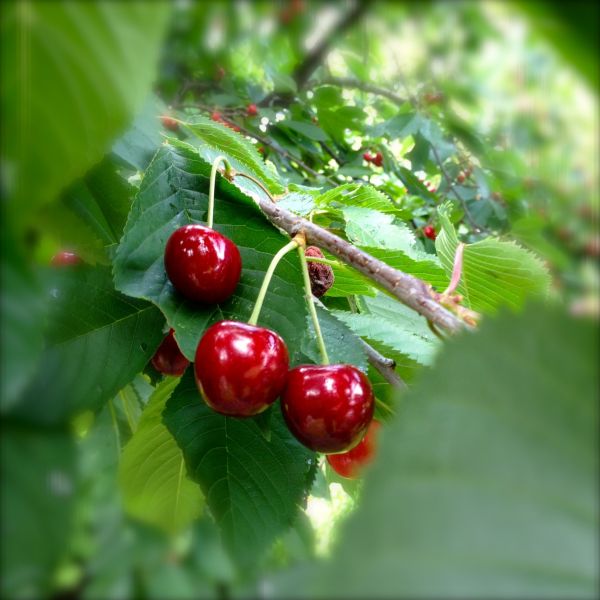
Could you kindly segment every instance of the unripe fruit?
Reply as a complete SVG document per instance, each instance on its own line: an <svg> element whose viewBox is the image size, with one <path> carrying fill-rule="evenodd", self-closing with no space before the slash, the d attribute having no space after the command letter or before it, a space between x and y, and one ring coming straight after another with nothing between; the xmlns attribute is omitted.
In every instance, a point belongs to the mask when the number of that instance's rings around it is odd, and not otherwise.
<svg viewBox="0 0 600 600"><path fill-rule="evenodd" d="M283 416L290 430L299 441L312 450L325 453L347 452L359 443L364 435L373 416L374 406L374 398L371 386L365 375L354 366L345 364L335 365L307 365L296 367L289 372L281 403Z"/></svg>
<svg viewBox="0 0 600 600"><path fill-rule="evenodd" d="M174 131L178 130L178 121L173 118L169 116L165 115L164 115L160 117L162 125L167 129Z"/></svg>
<svg viewBox="0 0 600 600"><path fill-rule="evenodd" d="M430 225L428 225L423 228L423 232L426 237L432 240L435 240L437 235L434 227Z"/></svg>
<svg viewBox="0 0 600 600"><path fill-rule="evenodd" d="M380 152L376 152L378 153L373 157L372 158L372 162L375 166L380 167L383 165L383 156Z"/></svg>
<svg viewBox="0 0 600 600"><path fill-rule="evenodd" d="M315 262L308 261L308 268L312 293L317 298L322 297L332 286L334 282L334 275L333 270L330 265L323 264ZM305 256L310 257L324 258L323 254L319 248L314 246L308 246L305 251Z"/></svg>
<svg viewBox="0 0 600 600"><path fill-rule="evenodd" d="M215 230L199 224L182 226L172 234L166 244L164 259L166 272L175 289L190 300L206 303L217 303L224 302L233 294L241 274L241 256L238 248L232 241Z"/></svg>
<svg viewBox="0 0 600 600"><path fill-rule="evenodd" d="M190 363L180 350L174 336L174 330L171 328L168 334L161 343L151 360L153 367L158 371L166 375L181 376L185 371Z"/></svg>
<svg viewBox="0 0 600 600"><path fill-rule="evenodd" d="M376 452L376 439L380 424L377 420L372 420L366 434L358 444L354 448L347 452L339 454L328 455L327 460L334 471L343 477L353 479L359 476L363 468L371 462L375 458Z"/></svg>
<svg viewBox="0 0 600 600"><path fill-rule="evenodd" d="M215 411L225 415L240 417L247 417L260 413L273 403L282 392L286 382L289 365L288 351L284 341L278 334L268 329L244 323L232 321L220 321L207 329L197 347L194 365L196 383L205 402Z"/></svg>
<svg viewBox="0 0 600 600"><path fill-rule="evenodd" d="M74 253L66 251L61 251L52 257L51 262L52 266L63 266L80 264L81 260L78 255Z"/></svg>
<svg viewBox="0 0 600 600"><path fill-rule="evenodd" d="M248 116L256 116L258 113L258 109L256 105L257 104L251 104L247 106L247 111L246 111Z"/></svg>

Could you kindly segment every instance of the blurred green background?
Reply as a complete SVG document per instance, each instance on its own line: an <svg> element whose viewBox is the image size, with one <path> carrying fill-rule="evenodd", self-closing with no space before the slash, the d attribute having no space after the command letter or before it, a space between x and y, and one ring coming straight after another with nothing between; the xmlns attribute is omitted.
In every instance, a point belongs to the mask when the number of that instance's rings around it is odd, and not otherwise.
<svg viewBox="0 0 600 600"><path fill-rule="evenodd" d="M392 597L594 597L598 590L597 504L599 255L598 150L598 5L593 2L266 2L102 2L12 0L1 5L2 187L2 596L7 598ZM449 219L463 242L474 243L491 236L531 249L549 275L548 301L513 313L498 303L499 317L485 319L477 335L450 340L431 368L393 351L387 338L378 347L397 359L400 373L415 387L400 398L375 378L396 413L383 433L380 457L364 481L341 480L321 464L294 524L245 565L229 555L199 488L188 478L148 483L149 489L129 489L150 441L160 438L176 458L181 454L160 416L175 383L159 380L145 365L161 337L163 318L155 306L119 296L112 286L112 266L132 202L150 162L166 135L186 137L161 123L160 114L186 121L202 114L248 135L267 163L296 191L367 181L392 199L425 253L434 254L437 247L421 233L425 225L443 228L442 203L450 201ZM56 373L70 368L46 349L107 320L102 307L120 303L116 310L123 321L143 313L141 349L116 348L102 383L74 368L63 381ZM74 250L93 270L83 283L61 282L47 265L59 250ZM383 152L383 169L374 169L362 159L364 151ZM325 211L314 220L335 230L344 228ZM58 314L47 300L54 291L68 299ZM325 303L339 312L346 295L342 289ZM175 495L185 508L167 515Z"/></svg>

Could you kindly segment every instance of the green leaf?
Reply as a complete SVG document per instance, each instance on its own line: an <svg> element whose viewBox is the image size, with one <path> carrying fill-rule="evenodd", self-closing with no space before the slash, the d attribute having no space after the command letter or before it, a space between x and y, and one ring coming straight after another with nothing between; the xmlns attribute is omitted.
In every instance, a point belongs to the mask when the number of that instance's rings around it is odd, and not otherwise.
<svg viewBox="0 0 600 600"><path fill-rule="evenodd" d="M163 320L159 310L147 303L127 298L114 290L109 269L102 267L93 268L82 265L58 269L49 274L48 321L47 346L40 361L40 366L18 407L18 412L23 419L44 422L58 422L86 409L96 410L133 379L134 375L141 371L163 338Z"/></svg>
<svg viewBox="0 0 600 600"><path fill-rule="evenodd" d="M418 254L419 250L416 239L412 230L402 222L395 220L392 215L361 207L347 207L342 210L346 224L346 233L350 241L357 245L402 250L410 254Z"/></svg>
<svg viewBox="0 0 600 600"><path fill-rule="evenodd" d="M162 413L168 399L179 382L179 378L166 378L155 390L143 412L136 432L124 448L119 469L119 483L126 511L132 516L157 527L171 534L175 534L200 515L204 504L204 499L199 487L188 479L185 469L183 455L176 442L167 428L162 422Z"/></svg>
<svg viewBox="0 0 600 600"><path fill-rule="evenodd" d="M529 298L543 298L547 296L550 283L550 276L545 266L534 254L512 242L507 242L492 238L488 238L464 247L462 277L457 291L464 296L465 304L474 310L491 314L495 313L499 307L505 305L514 310L520 309ZM455 253L459 243L458 238L448 216L448 204L439 208L439 217L442 228L436 240L436 250L447 273L452 274Z"/></svg>
<svg viewBox="0 0 600 600"><path fill-rule="evenodd" d="M380 212L393 214L399 212L399 208L393 203L391 199L371 186L363 184L352 183L342 185L327 191L319 196L316 200L317 204L321 207L331 207L335 208L344 207L362 207L372 209Z"/></svg>
<svg viewBox="0 0 600 600"><path fill-rule="evenodd" d="M299 133L312 140L319 141L325 141L329 140L329 136L319 127L311 123L291 120L287 120L280 123L281 127L287 128Z"/></svg>
<svg viewBox="0 0 600 600"><path fill-rule="evenodd" d="M306 589L306 595L375 598L403 597L594 598L598 589L597 548L598 515L597 456L598 325L574 319L554 309L533 305L523 315L504 314L498 319L486 319L476 333L463 334L449 341L435 366L407 396L403 396L402 413L382 430L380 456L366 477L361 506L341 533L331 566L308 574L306 582L316 581L315 589ZM286 595L274 590L274 596Z"/></svg>
<svg viewBox="0 0 600 600"><path fill-rule="evenodd" d="M67 551L70 537L75 496L77 489L75 444L66 431L30 429L4 420L2 428L2 480L1 493L2 507L1 520L5 546L2 559L2 597L7 598L26 598L49 597L54 571Z"/></svg>
<svg viewBox="0 0 600 600"><path fill-rule="evenodd" d="M359 336L379 342L387 349L391 349L424 365L430 365L440 343L428 327L425 319L395 300L380 293L374 298L364 298L363 301L369 313L352 313L344 311L333 311L333 314Z"/></svg>
<svg viewBox="0 0 600 600"><path fill-rule="evenodd" d="M23 221L32 210L57 197L61 190L101 158L112 138L121 131L141 105L151 85L163 31L169 12L169 5L165 3L148 4L143 2L111 3L79 2L75 3L11 2L4 9L2 23L2 130L2 153L14 169L10 176L8 192L13 196L12 207Z"/></svg>
<svg viewBox="0 0 600 600"><path fill-rule="evenodd" d="M271 438L268 443L257 424L251 419L240 419L225 417L211 410L201 399L192 374L189 370L167 403L163 419L183 452L190 477L200 484L209 507L219 526L226 546L238 563L245 566L255 563L277 538L291 526L306 495L316 460L314 454L297 442L285 425L279 410L274 411L271 421Z"/></svg>
<svg viewBox="0 0 600 600"><path fill-rule="evenodd" d="M34 373L43 348L43 328L46 309L43 298L42 289L35 275L28 266L8 225L8 219L2 218L0 242L1 246L0 269L0 277L3 289L0 295L0 361L0 408L3 413L17 402L20 394Z"/></svg>
<svg viewBox="0 0 600 600"><path fill-rule="evenodd" d="M200 144L192 138L188 141L197 146L201 157L211 164L217 156L224 155L235 170L247 173L256 177L275 195L284 191L275 172L268 169L262 159L255 146L244 137L225 126L197 115L193 122L183 124L185 128L202 142ZM253 187L261 194L264 193L252 183L245 179L243 185Z"/></svg>
<svg viewBox="0 0 600 600"><path fill-rule="evenodd" d="M267 222L256 206L223 178L218 179L215 203L215 228L235 242L240 250L243 266L241 279L232 298L223 304L206 306L186 300L176 292L167 277L164 267L164 247L171 233L184 224L203 221L206 217L208 182L210 167L190 146L181 144L176 147L170 145L162 147L148 169L130 215L123 238L116 254L114 272L117 288L128 295L149 300L158 306L176 332L176 338L183 353L192 361L202 332L213 322L227 318L245 321L249 318L265 273L273 255L287 242L286 238ZM286 341L293 361L299 359L298 350L305 326L306 307L303 299L301 270L296 253L289 253L278 265L264 302L259 324L277 331Z"/></svg>

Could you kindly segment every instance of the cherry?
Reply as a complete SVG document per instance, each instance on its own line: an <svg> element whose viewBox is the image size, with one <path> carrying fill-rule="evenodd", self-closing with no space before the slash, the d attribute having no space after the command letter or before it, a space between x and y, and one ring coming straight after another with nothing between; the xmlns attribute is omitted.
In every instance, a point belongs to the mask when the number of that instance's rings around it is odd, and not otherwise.
<svg viewBox="0 0 600 600"><path fill-rule="evenodd" d="M374 406L374 396L368 379L360 370L350 364L322 365L303 365L290 370L281 403L283 415L289 428L298 440L310 449L325 453L333 453L346 452L358 444L364 435L373 416Z"/></svg>
<svg viewBox="0 0 600 600"><path fill-rule="evenodd" d="M372 157L371 161L375 166L380 167L383 165L383 156L380 152L376 152L378 153L373 157Z"/></svg>
<svg viewBox="0 0 600 600"><path fill-rule="evenodd" d="M374 459L376 452L376 439L380 424L377 420L372 420L365 435L356 447L345 453L330 455L327 456L327 460L334 471L343 477L353 479L359 476L362 469Z"/></svg>
<svg viewBox="0 0 600 600"><path fill-rule="evenodd" d="M220 112L216 111L214 111L211 115L210 119L216 122L222 122L222 116Z"/></svg>
<svg viewBox="0 0 600 600"><path fill-rule="evenodd" d="M169 116L165 115L164 115L160 117L162 125L167 129L174 131L178 129L178 124L177 120Z"/></svg>
<svg viewBox="0 0 600 600"><path fill-rule="evenodd" d="M437 235L434 227L430 225L428 225L423 228L423 232L426 237L432 240L435 240Z"/></svg>
<svg viewBox="0 0 600 600"><path fill-rule="evenodd" d="M179 228L170 237L165 247L164 261L166 272L175 289L190 300L206 303L219 303L225 301L233 294L241 274L241 257L237 246L229 239L211 228L198 224L191 224Z"/></svg>
<svg viewBox="0 0 600 600"><path fill-rule="evenodd" d="M81 264L81 260L79 256L74 253L66 251L61 251L54 255L51 260L51 264L54 266L61 266Z"/></svg>
<svg viewBox="0 0 600 600"><path fill-rule="evenodd" d="M252 103L247 106L247 110L246 111L248 116L256 116L258 113L258 109L256 105L257 104Z"/></svg>
<svg viewBox="0 0 600 600"><path fill-rule="evenodd" d="M363 158L366 162L370 162L373 160L374 156L369 153L371 152L366 152L362 155L363 157Z"/></svg>
<svg viewBox="0 0 600 600"><path fill-rule="evenodd" d="M322 297L332 286L334 282L334 274L331 265L308 261L308 268L312 294L316 297ZM322 252L317 246L308 246L305 251L305 256L310 257L325 258Z"/></svg>
<svg viewBox="0 0 600 600"><path fill-rule="evenodd" d="M161 373L166 375L181 376L185 371L190 363L180 350L174 336L174 330L171 328L169 332L163 340L153 356L151 362L154 368Z"/></svg>
<svg viewBox="0 0 600 600"><path fill-rule="evenodd" d="M205 402L215 411L225 415L240 417L252 416L261 412L274 402L284 389L289 367L289 355L284 341L278 334L268 329L244 323L226 320L218 322L207 329L197 346L194 365L196 383Z"/></svg>
<svg viewBox="0 0 600 600"><path fill-rule="evenodd" d="M462 171L460 172L459 172L456 178L457 182L460 184L461 184L465 181L466 177L464 172Z"/></svg>

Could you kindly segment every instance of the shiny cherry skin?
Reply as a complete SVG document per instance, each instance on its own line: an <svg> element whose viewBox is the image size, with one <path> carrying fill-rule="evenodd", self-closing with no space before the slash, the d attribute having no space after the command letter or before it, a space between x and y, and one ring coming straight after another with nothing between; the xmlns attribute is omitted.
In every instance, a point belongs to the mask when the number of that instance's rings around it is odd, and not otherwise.
<svg viewBox="0 0 600 600"><path fill-rule="evenodd" d="M182 376L189 364L189 362L180 350L174 336L174 330L171 329L158 348L152 358L151 362L154 368L161 373L167 375Z"/></svg>
<svg viewBox="0 0 600 600"><path fill-rule="evenodd" d="M81 263L81 258L76 254L71 252L65 251L61 251L54 255L51 260L51 265L55 266L59 266L76 265Z"/></svg>
<svg viewBox="0 0 600 600"><path fill-rule="evenodd" d="M224 302L232 295L238 283L241 273L241 257L238 248L232 241L213 229L197 224L190 224L177 229L170 237L165 248L164 261L166 272L175 289L189 299L194 301L211 304Z"/></svg>
<svg viewBox="0 0 600 600"><path fill-rule="evenodd" d="M258 109L256 105L257 104L252 103L247 106L247 115L250 116L256 116L258 113Z"/></svg>
<svg viewBox="0 0 600 600"><path fill-rule="evenodd" d="M374 398L371 386L366 376L354 366L345 364L323 366L307 365L296 367L289 372L281 404L283 415L290 430L301 443L313 450L324 453L337 453L349 451L361 441L372 419L374 408Z"/></svg>
<svg viewBox="0 0 600 600"><path fill-rule="evenodd" d="M248 417L262 412L280 396L285 386L289 367L289 355L284 341L278 334L268 329L240 322L226 320L218 322L207 329L197 347L194 365L196 383L205 402L217 412L226 415L240 417Z"/></svg>
<svg viewBox="0 0 600 600"><path fill-rule="evenodd" d="M430 225L428 225L423 228L423 232L426 237L432 240L435 240L437 235L434 227Z"/></svg>
<svg viewBox="0 0 600 600"><path fill-rule="evenodd" d="M362 155L363 159L367 162L371 162L372 161L374 157L369 153L371 152L366 152Z"/></svg>
<svg viewBox="0 0 600 600"><path fill-rule="evenodd" d="M364 467L370 463L375 458L376 452L376 439L380 424L377 420L372 420L365 435L362 439L354 448L347 452L338 454L331 454L327 456L327 460L333 470L337 472L340 476L351 479L357 478L361 473Z"/></svg>

